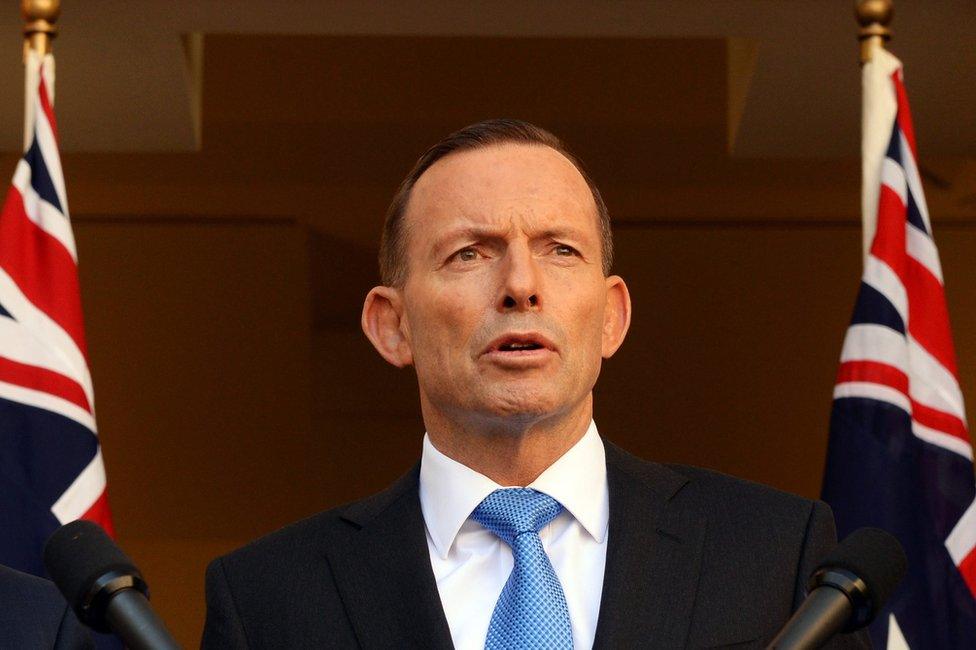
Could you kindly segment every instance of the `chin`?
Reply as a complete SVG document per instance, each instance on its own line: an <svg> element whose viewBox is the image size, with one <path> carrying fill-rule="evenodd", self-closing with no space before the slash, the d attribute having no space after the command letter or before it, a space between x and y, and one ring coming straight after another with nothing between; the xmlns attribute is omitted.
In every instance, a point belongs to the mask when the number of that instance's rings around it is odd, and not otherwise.
<svg viewBox="0 0 976 650"><path fill-rule="evenodd" d="M544 390L535 390L523 387L512 387L511 389L500 391L492 395L485 406L487 411L496 416L519 419L533 420L549 416L564 407L550 389Z"/></svg>

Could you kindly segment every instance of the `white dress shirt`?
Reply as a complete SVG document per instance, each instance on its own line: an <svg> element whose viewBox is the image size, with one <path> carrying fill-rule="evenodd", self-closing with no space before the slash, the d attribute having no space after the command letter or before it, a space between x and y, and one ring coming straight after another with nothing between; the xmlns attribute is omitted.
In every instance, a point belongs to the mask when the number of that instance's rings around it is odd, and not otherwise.
<svg viewBox="0 0 976 650"><path fill-rule="evenodd" d="M504 487L438 451L425 434L420 475L420 496L432 566L440 597L455 647L460 650L483 650L491 617L500 594L513 568L513 556L509 546L469 516L492 491ZM567 601L575 648L590 648L593 644L601 599L606 556L609 515L609 504L604 445L592 421L586 434L569 450L528 486L555 498L565 509L538 533L561 584Z"/></svg>

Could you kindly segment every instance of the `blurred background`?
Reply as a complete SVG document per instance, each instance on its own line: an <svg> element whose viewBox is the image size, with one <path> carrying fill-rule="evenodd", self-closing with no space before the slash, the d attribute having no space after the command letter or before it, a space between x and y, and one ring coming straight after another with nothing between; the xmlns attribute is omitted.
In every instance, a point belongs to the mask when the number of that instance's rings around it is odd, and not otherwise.
<svg viewBox="0 0 976 650"><path fill-rule="evenodd" d="M75 230L99 427L119 541L146 573L157 609L183 643L196 646L204 619L203 576L208 560L294 520L381 489L418 460L423 430L412 372L386 366L359 331L361 299L378 280L375 260L383 213L398 183L426 146L466 124L492 117L517 117L551 129L579 154L602 190L614 220L617 264L634 297L634 320L627 342L605 367L596 391L596 420L602 435L644 458L705 466L811 497L820 493L834 374L860 277L860 72L852 2L819 0L482 2L63 0L57 41L57 109L69 203ZM905 64L927 197L942 258L964 393L976 388L976 119L976 48L971 47L976 4L898 0L891 49ZM0 105L0 168L11 174L20 155L22 120L21 20L14 1L0 16L0 70L7 93Z"/></svg>

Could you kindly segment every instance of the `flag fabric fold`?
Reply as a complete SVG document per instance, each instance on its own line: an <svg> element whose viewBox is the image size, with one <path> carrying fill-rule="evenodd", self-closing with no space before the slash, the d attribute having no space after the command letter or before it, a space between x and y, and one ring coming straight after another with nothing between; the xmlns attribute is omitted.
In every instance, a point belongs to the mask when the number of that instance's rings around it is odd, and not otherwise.
<svg viewBox="0 0 976 650"><path fill-rule="evenodd" d="M26 86L24 155L17 165L0 216L0 532L0 563L43 576L42 549L48 535L62 523L82 518L95 521L113 534L106 496L106 479L95 421L94 398L83 325L76 253L59 154L57 129L53 109L54 57L30 53L26 62Z"/></svg>
<svg viewBox="0 0 976 650"><path fill-rule="evenodd" d="M863 175L864 269L851 323L844 342L835 386L823 497L834 509L840 537L862 526L875 526L892 532L906 549L909 565L907 576L870 629L877 648L976 648L976 491L970 442L946 304L943 274L918 171L916 142L899 60L881 48L863 69Z"/></svg>

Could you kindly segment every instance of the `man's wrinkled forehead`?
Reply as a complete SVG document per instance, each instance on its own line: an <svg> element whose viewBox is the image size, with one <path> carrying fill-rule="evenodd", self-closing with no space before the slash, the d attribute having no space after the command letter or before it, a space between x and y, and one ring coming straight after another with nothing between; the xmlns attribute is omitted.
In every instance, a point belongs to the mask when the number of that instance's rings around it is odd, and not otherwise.
<svg viewBox="0 0 976 650"><path fill-rule="evenodd" d="M405 214L405 225L409 231L428 231L430 235L452 219L510 219L517 216L556 219L572 219L582 215L592 215L594 230L598 227L597 208L588 184L574 164L559 152L543 144L497 144L478 149L455 152L437 161L418 179L411 193Z"/></svg>

